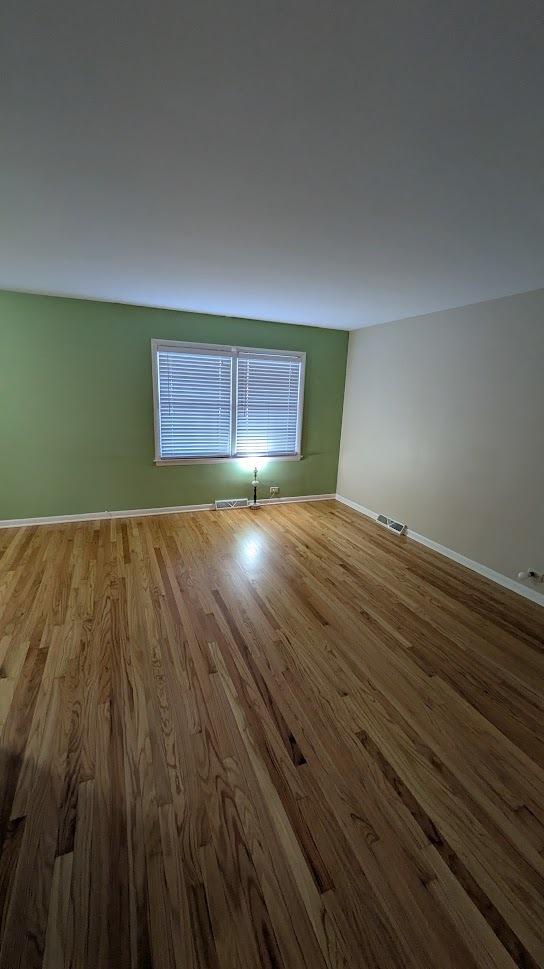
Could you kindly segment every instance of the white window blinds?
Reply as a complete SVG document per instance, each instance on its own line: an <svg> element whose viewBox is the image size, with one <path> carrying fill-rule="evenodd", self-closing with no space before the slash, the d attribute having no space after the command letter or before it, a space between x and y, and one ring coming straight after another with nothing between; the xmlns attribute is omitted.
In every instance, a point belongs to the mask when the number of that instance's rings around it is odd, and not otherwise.
<svg viewBox="0 0 544 969"><path fill-rule="evenodd" d="M301 358L285 354L276 356L239 351L237 363L236 428L235 454L241 456L251 454L284 456L296 455L298 446L299 396L301 372Z"/></svg>
<svg viewBox="0 0 544 969"><path fill-rule="evenodd" d="M301 423L305 354L297 353L169 342L152 341L154 383L156 462L212 460L259 455L300 458Z"/></svg>
<svg viewBox="0 0 544 969"><path fill-rule="evenodd" d="M211 351L159 349L157 353L158 417L160 444L160 458L193 458L230 456L231 451L231 432L232 354Z"/></svg>

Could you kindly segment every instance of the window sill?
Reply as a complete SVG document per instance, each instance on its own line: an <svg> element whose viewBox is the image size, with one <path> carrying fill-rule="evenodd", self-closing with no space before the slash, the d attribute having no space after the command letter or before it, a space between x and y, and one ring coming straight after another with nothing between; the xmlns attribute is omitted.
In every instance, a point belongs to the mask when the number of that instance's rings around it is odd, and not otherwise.
<svg viewBox="0 0 544 969"><path fill-rule="evenodd" d="M184 458L155 458L154 462L157 467L162 466L188 465L199 464L212 464L239 463L243 461L247 461L253 459L254 455L234 457L212 457L208 458L204 457ZM272 461L298 461L302 459L303 454L289 455L257 456L257 460Z"/></svg>

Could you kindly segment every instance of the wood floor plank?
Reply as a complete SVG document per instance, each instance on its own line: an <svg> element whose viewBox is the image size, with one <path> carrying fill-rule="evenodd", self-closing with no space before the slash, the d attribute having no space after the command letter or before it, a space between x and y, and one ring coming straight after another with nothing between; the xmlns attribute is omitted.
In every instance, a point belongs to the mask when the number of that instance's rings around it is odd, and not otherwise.
<svg viewBox="0 0 544 969"><path fill-rule="evenodd" d="M332 501L0 530L0 969L379 969L544 969L544 610Z"/></svg>
<svg viewBox="0 0 544 969"><path fill-rule="evenodd" d="M57 856L54 868L46 936L46 943L43 961L43 969L64 969L69 965L68 958L67 938L72 872L73 852Z"/></svg>

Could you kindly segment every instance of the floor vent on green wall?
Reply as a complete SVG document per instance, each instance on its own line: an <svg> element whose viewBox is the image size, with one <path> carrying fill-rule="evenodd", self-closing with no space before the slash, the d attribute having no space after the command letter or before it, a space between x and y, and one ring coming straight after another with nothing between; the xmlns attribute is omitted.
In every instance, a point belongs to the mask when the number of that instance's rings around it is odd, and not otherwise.
<svg viewBox="0 0 544 969"><path fill-rule="evenodd" d="M237 498L233 499L224 499L216 500L215 505L216 509L224 509L242 507L247 507L249 503L248 498Z"/></svg>

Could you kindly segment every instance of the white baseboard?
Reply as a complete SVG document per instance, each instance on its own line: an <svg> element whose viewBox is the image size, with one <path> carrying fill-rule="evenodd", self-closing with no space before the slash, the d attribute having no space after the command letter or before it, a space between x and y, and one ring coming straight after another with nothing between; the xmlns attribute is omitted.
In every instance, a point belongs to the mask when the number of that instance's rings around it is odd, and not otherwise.
<svg viewBox="0 0 544 969"><path fill-rule="evenodd" d="M410 529L406 529L405 535L419 543L474 571L497 584L514 592L544 607L544 594L465 556L464 555ZM378 517L377 513L341 495L336 494L336 500L374 520Z"/></svg>
<svg viewBox="0 0 544 969"><path fill-rule="evenodd" d="M313 501L328 500L336 500L336 493L330 494L308 495L303 496L285 497L276 497L261 499L258 502L259 505L264 505L280 503L287 503Z"/></svg>
<svg viewBox="0 0 544 969"><path fill-rule="evenodd" d="M61 523L74 523L88 521L93 521L116 518L135 517L170 514L181 512L192 512L211 509L215 506L211 504L195 504L193 505L185 505L165 507L83 513L71 515L47 516L30 518L12 519L0 521L0 528L20 527L34 525L45 525Z"/></svg>
<svg viewBox="0 0 544 969"><path fill-rule="evenodd" d="M346 497L342 496L337 493L336 496L336 500L346 505L372 519L377 521L378 514L367 508Z"/></svg>
<svg viewBox="0 0 544 969"><path fill-rule="evenodd" d="M162 507L85 513L70 515L48 516L29 518L11 519L0 521L0 528L9 528L26 526L102 520L107 519L152 516L212 510L216 508L213 503L184 505ZM258 504L286 503L325 500L334 500L337 495L333 494L310 495L261 499Z"/></svg>

